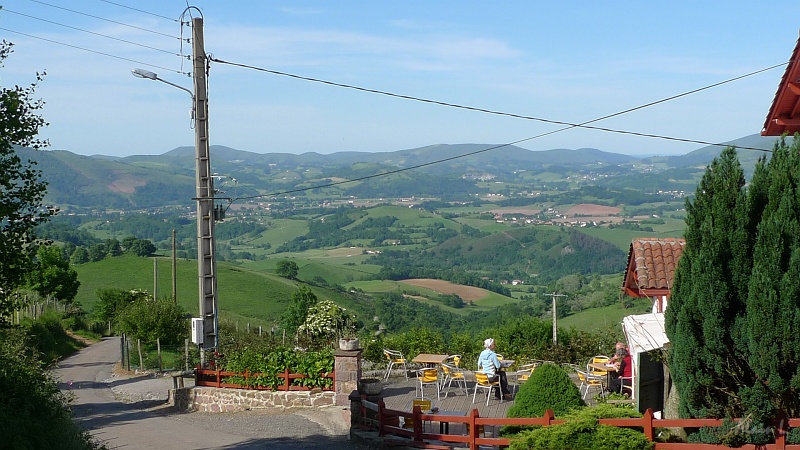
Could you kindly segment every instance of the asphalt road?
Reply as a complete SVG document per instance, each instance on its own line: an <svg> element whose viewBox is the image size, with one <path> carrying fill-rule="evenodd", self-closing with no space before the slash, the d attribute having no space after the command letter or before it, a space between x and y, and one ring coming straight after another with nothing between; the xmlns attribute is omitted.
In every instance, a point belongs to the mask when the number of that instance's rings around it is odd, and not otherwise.
<svg viewBox="0 0 800 450"><path fill-rule="evenodd" d="M119 338L109 338L89 346L60 363L56 371L62 390L74 394L73 415L96 439L111 449L159 449L315 449L338 450L358 448L348 441L347 411L340 407L275 411L251 411L239 413L207 413L178 411L166 405L168 391L172 386L172 378L128 377L115 375L112 370L119 357Z"/></svg>

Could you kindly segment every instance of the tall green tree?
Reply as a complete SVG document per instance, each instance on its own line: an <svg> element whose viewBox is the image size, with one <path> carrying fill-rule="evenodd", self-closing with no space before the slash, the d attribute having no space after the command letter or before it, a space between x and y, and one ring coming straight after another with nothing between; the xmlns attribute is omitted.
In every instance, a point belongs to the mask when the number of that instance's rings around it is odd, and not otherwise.
<svg viewBox="0 0 800 450"><path fill-rule="evenodd" d="M770 159L762 158L758 163L749 186L744 189L744 179L734 149L726 149L708 168L699 186L694 200L687 201L686 247L676 272L672 296L666 312L666 330L671 342L668 358L671 373L680 394L680 412L682 416L701 417L741 416L748 414L759 423L766 424L779 410L793 417L800 412L800 300L800 141L797 137L790 148L782 138L775 146Z"/></svg>
<svg viewBox="0 0 800 450"><path fill-rule="evenodd" d="M294 294L281 319L282 324L284 328L293 332L303 325L309 313L310 308L317 303L317 297L307 286L301 285Z"/></svg>
<svg viewBox="0 0 800 450"><path fill-rule="evenodd" d="M285 259L278 262L276 266L276 274L286 278L293 279L297 276L299 272L299 268L296 262Z"/></svg>
<svg viewBox="0 0 800 450"><path fill-rule="evenodd" d="M38 82L42 80L43 74L36 74L37 82L27 87L0 87L0 262L0 321L6 321L11 312L21 306L22 299L13 292L25 282L27 273L32 265L37 242L34 231L36 226L46 221L58 211L54 208L48 207L42 203L46 192L46 183L41 180L41 171L36 169L34 161L23 161L14 149L21 147L29 147L37 150L46 146L48 141L37 139L39 128L47 124L38 113L45 103L33 98ZM4 40L0 44L0 67L12 51L12 44Z"/></svg>
<svg viewBox="0 0 800 450"><path fill-rule="evenodd" d="M70 266L68 261L64 259L61 249L55 246L41 246L37 252L35 264L29 275L29 286L41 296L46 297L52 297L70 304L76 296L80 285L77 272Z"/></svg>

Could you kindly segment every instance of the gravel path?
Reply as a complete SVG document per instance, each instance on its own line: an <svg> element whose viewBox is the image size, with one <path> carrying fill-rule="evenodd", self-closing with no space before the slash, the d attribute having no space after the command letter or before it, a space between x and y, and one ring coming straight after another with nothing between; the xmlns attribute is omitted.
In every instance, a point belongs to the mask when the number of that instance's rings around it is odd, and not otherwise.
<svg viewBox="0 0 800 450"><path fill-rule="evenodd" d="M265 410L220 414L178 411L166 405L168 391L172 386L172 378L130 377L115 375L113 369L119 355L119 338L107 338L82 350L59 364L56 371L61 389L74 394L73 411L75 417L98 440L112 449L119 448L128 450L149 449L315 449L338 450L359 448L347 440L349 412L340 407L312 409Z"/></svg>

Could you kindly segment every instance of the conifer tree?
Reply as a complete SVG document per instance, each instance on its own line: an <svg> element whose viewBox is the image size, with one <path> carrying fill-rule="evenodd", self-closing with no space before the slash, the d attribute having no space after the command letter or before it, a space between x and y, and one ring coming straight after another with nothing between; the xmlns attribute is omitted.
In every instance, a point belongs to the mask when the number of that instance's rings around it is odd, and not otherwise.
<svg viewBox="0 0 800 450"><path fill-rule="evenodd" d="M676 271L672 297L666 312L666 330L671 342L668 360L680 397L680 414L689 417L740 417L749 414L756 423L767 424L779 411L793 417L800 414L800 262L800 138L796 137L790 148L783 139L776 143L770 159L759 160L749 186L744 190L744 179L734 149L726 149L708 168L698 188L695 199L687 202L686 248Z"/></svg>

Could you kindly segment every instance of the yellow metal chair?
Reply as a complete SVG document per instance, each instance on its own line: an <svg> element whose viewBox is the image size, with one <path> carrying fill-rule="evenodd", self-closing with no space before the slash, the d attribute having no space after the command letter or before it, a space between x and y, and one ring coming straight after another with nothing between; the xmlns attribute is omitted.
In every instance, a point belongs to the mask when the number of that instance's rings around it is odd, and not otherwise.
<svg viewBox="0 0 800 450"><path fill-rule="evenodd" d="M514 377L514 383L516 386L517 391L520 385L526 382L530 377L533 371L538 367L539 363L533 362L519 366L517 370L513 373Z"/></svg>
<svg viewBox="0 0 800 450"><path fill-rule="evenodd" d="M605 364L609 362L610 358L604 355L599 355L591 358L587 365L586 371L590 374L596 376L605 376L607 373L607 371L599 370L595 368L590 367L589 364L595 363L600 364Z"/></svg>
<svg viewBox="0 0 800 450"><path fill-rule="evenodd" d="M432 400L423 397L421 398L416 398L412 400L411 411L413 412L414 407L419 406L421 411L424 413L430 412L432 405ZM404 418L404 422L402 427L408 429L413 428L414 424L414 418Z"/></svg>
<svg viewBox="0 0 800 450"><path fill-rule="evenodd" d="M384 378L386 381L389 377L392 369L395 365L399 366L402 365L404 374L407 380L408 376L407 362L405 358L401 352L387 349L382 350L388 361L387 369Z"/></svg>
<svg viewBox="0 0 800 450"><path fill-rule="evenodd" d="M444 374L444 379L442 383L442 389L445 389L445 383L448 390L454 381L464 389L466 395L468 395L468 390L464 372L460 368L446 363L442 363L442 370ZM446 392L446 397L448 394Z"/></svg>
<svg viewBox="0 0 800 450"><path fill-rule="evenodd" d="M439 374L438 369L434 368L425 368L417 370L417 385L419 388L419 397L424 397L424 386L435 386L437 393L437 400L440 399L440 391Z"/></svg>
<svg viewBox="0 0 800 450"><path fill-rule="evenodd" d="M605 376L600 376L592 375L586 372L581 370L577 370L578 377L581 383L579 390L584 401L588 393L591 388L595 388L599 389L600 393L603 394L605 388L604 384Z"/></svg>
<svg viewBox="0 0 800 450"><path fill-rule="evenodd" d="M478 389L483 389L487 390L486 404L488 407L489 399L491 395L492 389L496 388L500 391L500 385L499 381L490 382L488 375L484 372L479 371L475 372L476 380L475 390L473 397L473 404L474 404ZM502 403L502 394L500 400Z"/></svg>

